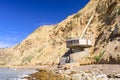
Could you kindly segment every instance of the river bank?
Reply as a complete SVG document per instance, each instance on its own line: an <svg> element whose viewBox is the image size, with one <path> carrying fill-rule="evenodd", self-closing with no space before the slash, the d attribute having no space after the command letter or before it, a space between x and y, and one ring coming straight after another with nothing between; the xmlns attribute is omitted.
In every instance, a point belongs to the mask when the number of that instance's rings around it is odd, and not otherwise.
<svg viewBox="0 0 120 80"><path fill-rule="evenodd" d="M39 68L38 72L37 72L33 74L30 74L27 78L26 76L27 80L120 80L120 65L112 64L100 64L98 65L87 65L76 67L66 67L64 66L59 68L55 67L57 68L53 67L55 68L47 68L41 69Z"/></svg>

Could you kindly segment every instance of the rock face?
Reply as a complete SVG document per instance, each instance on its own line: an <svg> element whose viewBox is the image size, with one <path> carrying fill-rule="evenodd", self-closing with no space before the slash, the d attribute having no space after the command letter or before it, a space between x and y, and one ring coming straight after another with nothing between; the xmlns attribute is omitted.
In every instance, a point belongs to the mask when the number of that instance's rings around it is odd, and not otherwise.
<svg viewBox="0 0 120 80"><path fill-rule="evenodd" d="M90 54L96 54L96 55L104 51L104 55L103 53L102 56L96 58L99 58L99 63L120 63L120 1L118 0L90 0L88 4L81 10L77 13L67 17L66 19L59 23L55 25L45 26L41 26L31 34L24 40L19 44L7 50L8 56L5 60L5 64L12 65L27 65L54 64L58 64L59 62L59 58L65 54L68 50L66 47L65 42L67 39L72 38L79 38L82 32L90 18L94 11L95 11L95 14L93 19L88 28L84 37L91 39L93 43L93 46L88 50L90 50ZM84 62L81 62L82 61L82 58L80 62L82 63L85 64L87 60L83 60Z"/></svg>

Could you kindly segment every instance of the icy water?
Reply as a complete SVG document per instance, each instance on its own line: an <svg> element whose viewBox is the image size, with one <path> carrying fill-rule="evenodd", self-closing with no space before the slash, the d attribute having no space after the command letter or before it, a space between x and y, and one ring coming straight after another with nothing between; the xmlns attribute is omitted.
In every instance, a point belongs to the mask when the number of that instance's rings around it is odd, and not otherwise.
<svg viewBox="0 0 120 80"><path fill-rule="evenodd" d="M18 69L4 68L0 68L0 80L26 80L21 78L24 77L32 73L37 72L35 69Z"/></svg>

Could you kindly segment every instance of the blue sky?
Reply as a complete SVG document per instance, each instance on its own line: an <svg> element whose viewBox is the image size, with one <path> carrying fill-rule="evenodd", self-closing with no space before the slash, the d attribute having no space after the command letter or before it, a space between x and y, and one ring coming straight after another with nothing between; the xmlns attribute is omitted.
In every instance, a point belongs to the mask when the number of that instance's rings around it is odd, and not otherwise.
<svg viewBox="0 0 120 80"><path fill-rule="evenodd" d="M40 26L43 25L57 24L58 23L65 19L68 16L72 14L77 12L87 4L89 0L0 0L0 46L1 48L5 47L9 47L19 43L24 39L31 33Z"/></svg>

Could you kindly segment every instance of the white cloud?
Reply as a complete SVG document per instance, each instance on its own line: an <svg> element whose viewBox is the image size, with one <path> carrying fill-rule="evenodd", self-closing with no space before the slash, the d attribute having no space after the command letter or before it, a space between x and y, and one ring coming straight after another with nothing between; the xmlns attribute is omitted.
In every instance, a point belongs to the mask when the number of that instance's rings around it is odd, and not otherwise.
<svg viewBox="0 0 120 80"><path fill-rule="evenodd" d="M0 44L0 48L4 48L13 46L14 44L7 42L1 41Z"/></svg>

